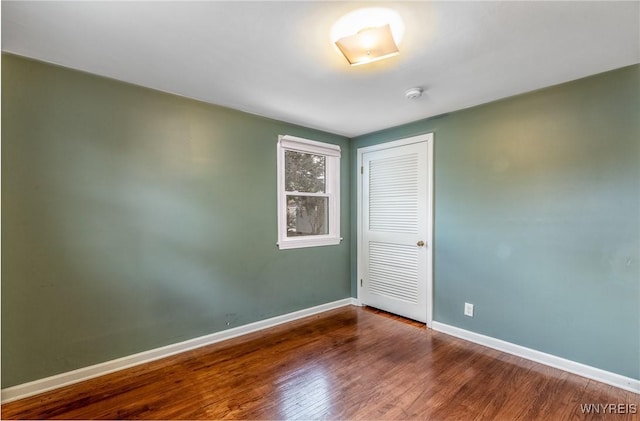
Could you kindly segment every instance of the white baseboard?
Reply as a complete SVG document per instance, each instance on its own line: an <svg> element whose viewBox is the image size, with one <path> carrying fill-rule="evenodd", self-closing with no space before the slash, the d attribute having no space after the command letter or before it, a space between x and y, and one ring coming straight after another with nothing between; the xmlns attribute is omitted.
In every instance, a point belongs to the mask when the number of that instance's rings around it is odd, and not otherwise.
<svg viewBox="0 0 640 421"><path fill-rule="evenodd" d="M442 323L434 321L432 328L437 331L514 355L575 374L623 389L629 391L640 394L640 380L631 378L559 357L484 335Z"/></svg>
<svg viewBox="0 0 640 421"><path fill-rule="evenodd" d="M351 298L351 305L358 306L358 307L362 307L363 305L361 301L359 299L355 298Z"/></svg>
<svg viewBox="0 0 640 421"><path fill-rule="evenodd" d="M37 380L3 389L0 398L1 402L5 403L24 398L76 383L134 366L190 350L261 330L340 307L352 305L352 298L344 299L324 304L256 322L158 348L131 355Z"/></svg>

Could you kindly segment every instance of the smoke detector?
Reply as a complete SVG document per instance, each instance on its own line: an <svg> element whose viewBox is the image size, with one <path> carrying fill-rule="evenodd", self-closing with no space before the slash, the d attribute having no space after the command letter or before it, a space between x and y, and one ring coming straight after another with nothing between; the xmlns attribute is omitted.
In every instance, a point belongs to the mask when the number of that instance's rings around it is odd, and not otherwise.
<svg viewBox="0 0 640 421"><path fill-rule="evenodd" d="M423 92L422 88L416 87L414 88L408 89L405 93L406 98L409 99L415 99L419 98L422 94Z"/></svg>

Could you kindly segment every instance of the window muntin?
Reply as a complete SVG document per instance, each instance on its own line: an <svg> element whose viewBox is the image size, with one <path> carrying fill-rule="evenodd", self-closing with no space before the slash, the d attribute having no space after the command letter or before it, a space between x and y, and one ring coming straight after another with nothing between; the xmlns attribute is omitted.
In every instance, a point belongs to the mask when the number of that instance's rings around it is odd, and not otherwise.
<svg viewBox="0 0 640 421"><path fill-rule="evenodd" d="M278 148L278 244L281 249L339 244L340 240L339 221L339 172L340 150L339 146L285 135L279 137Z"/></svg>

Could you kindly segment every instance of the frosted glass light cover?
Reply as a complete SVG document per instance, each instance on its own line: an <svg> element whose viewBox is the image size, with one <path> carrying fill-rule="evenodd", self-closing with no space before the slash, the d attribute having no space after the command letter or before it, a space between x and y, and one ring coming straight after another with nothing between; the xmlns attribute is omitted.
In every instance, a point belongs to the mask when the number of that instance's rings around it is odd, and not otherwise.
<svg viewBox="0 0 640 421"><path fill-rule="evenodd" d="M353 35L348 36L341 38L336 41L337 46L351 65L358 65L379 60L397 55L399 51L392 34L389 24L383 26L371 28L366 28Z"/></svg>

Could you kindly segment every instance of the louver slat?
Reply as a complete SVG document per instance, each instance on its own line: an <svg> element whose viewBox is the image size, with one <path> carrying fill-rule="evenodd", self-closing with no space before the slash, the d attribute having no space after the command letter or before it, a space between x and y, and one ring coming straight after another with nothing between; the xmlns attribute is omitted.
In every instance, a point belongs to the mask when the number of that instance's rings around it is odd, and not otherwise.
<svg viewBox="0 0 640 421"><path fill-rule="evenodd" d="M418 262L418 251L417 247L401 245L369 242L369 288L371 293L392 298L406 301L415 305L418 300L418 278L417 274Z"/></svg>
<svg viewBox="0 0 640 421"><path fill-rule="evenodd" d="M401 156L371 161L369 168L369 230L378 231L408 233L416 233L418 229L418 153L414 153Z"/></svg>

